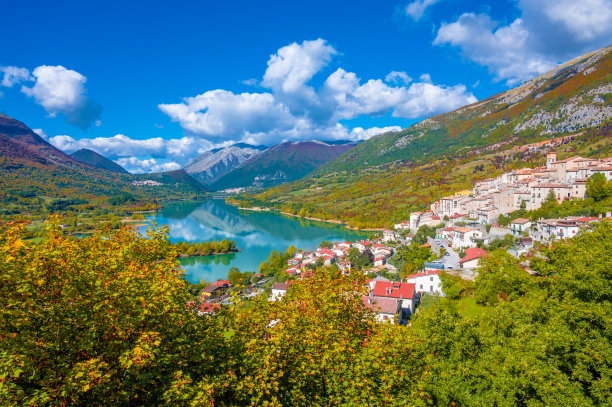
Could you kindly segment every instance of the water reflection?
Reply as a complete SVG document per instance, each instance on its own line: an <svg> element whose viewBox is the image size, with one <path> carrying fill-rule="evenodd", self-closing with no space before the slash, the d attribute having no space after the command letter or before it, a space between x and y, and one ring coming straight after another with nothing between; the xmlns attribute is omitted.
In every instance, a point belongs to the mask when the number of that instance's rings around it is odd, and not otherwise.
<svg viewBox="0 0 612 407"><path fill-rule="evenodd" d="M198 282L203 278L210 282L225 277L231 267L237 267L242 271L255 271L261 262L266 260L272 250L284 250L291 245L308 250L315 249L322 240L332 241L355 240L367 237L367 233L350 230L338 225L301 219L267 212L244 211L226 204L221 200L210 200L202 203L192 202L180 202L169 205L157 214L156 220L159 225L168 225L170 229L170 238L171 242L184 241L198 242L215 239L219 240L226 239L234 240L242 251L234 254L184 259L181 262L187 273L187 278L193 282Z"/></svg>

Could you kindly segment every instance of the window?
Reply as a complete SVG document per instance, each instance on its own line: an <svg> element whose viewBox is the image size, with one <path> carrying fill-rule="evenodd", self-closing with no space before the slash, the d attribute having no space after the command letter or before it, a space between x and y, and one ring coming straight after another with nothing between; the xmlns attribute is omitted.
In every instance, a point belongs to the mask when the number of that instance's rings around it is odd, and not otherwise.
<svg viewBox="0 0 612 407"><path fill-rule="evenodd" d="M430 281L433 281L433 277L430 277Z"/></svg>
<svg viewBox="0 0 612 407"><path fill-rule="evenodd" d="M420 289L423 289L423 285L421 283L420 285Z"/></svg>
<svg viewBox="0 0 612 407"><path fill-rule="evenodd" d="M434 293L433 292L433 286L430 286L430 292Z"/></svg>

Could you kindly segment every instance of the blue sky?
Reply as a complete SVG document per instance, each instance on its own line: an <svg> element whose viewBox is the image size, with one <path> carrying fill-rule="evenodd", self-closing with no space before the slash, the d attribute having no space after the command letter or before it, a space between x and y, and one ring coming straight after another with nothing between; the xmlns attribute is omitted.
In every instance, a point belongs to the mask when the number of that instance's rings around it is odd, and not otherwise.
<svg viewBox="0 0 612 407"><path fill-rule="evenodd" d="M21 120L67 152L87 146L111 158L133 171L144 172L178 168L202 151L240 141L270 145L286 140L315 139L363 139L385 130L397 130L434 114L448 111L507 89L578 55L610 44L612 36L612 0L556 0L478 1L434 0L384 1L316 1L303 2L269 1L80 2L45 1L9 2L3 5L2 44L0 55L0 112Z"/></svg>

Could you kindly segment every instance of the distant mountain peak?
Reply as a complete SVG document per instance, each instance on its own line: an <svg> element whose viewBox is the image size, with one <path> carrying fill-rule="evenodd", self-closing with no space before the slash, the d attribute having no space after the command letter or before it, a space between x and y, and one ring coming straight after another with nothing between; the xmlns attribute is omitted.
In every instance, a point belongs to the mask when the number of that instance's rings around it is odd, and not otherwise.
<svg viewBox="0 0 612 407"><path fill-rule="evenodd" d="M74 159L74 160L91 166L97 168L113 172L127 174L128 172L122 167L118 164L113 161L94 151L89 149L81 149L69 155Z"/></svg>
<svg viewBox="0 0 612 407"><path fill-rule="evenodd" d="M215 149L204 152L189 162L185 167L185 171L204 185L209 185L235 168L239 166L254 156L258 155L268 147L262 146L252 145L244 143L238 143L227 147Z"/></svg>
<svg viewBox="0 0 612 407"><path fill-rule="evenodd" d="M352 148L354 144L331 145L322 141L312 140L305 141L290 141L281 143L269 148L260 154L256 155L241 165L217 180L210 188L218 190L239 187L266 187L277 184L296 180L306 175L323 164L339 156Z"/></svg>

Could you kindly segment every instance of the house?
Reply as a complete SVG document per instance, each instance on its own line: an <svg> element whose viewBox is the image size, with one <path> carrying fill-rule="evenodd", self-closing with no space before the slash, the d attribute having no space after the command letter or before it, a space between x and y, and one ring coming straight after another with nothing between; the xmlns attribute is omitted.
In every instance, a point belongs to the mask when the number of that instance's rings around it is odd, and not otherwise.
<svg viewBox="0 0 612 407"><path fill-rule="evenodd" d="M510 228L514 236L521 236L523 231L528 231L528 230L532 225L531 221L529 219L523 218L518 218L516 219L510 223Z"/></svg>
<svg viewBox="0 0 612 407"><path fill-rule="evenodd" d="M397 240L397 233L391 230L384 230L383 232L383 236L382 241L384 242L388 242Z"/></svg>
<svg viewBox="0 0 612 407"><path fill-rule="evenodd" d="M440 270L431 270L419 273L410 275L405 278L407 283L415 284L415 288L418 293L424 293L441 296L445 296L442 290L442 284L440 278Z"/></svg>
<svg viewBox="0 0 612 407"><path fill-rule="evenodd" d="M392 298L400 301L401 305L400 322L405 322L407 319L415 309L416 305L416 295L415 284L390 281L389 282L377 281L374 287L370 293L371 296L377 298Z"/></svg>
<svg viewBox="0 0 612 407"><path fill-rule="evenodd" d="M536 224L535 230L532 234L536 240L545 241L556 239L564 239L571 238L577 235L582 227L591 222L597 221L600 219L596 217L576 218L569 217L564 219L541 219Z"/></svg>
<svg viewBox="0 0 612 407"><path fill-rule="evenodd" d="M474 248L469 248L465 250L465 257L460 260L460 264L462 268L467 269L473 269L479 266L479 259L483 257L487 256L487 252L484 250L476 247Z"/></svg>
<svg viewBox="0 0 612 407"><path fill-rule="evenodd" d="M288 282L284 283L275 283L273 284L269 301L276 301L282 299L285 295L289 286Z"/></svg>
<svg viewBox="0 0 612 407"><path fill-rule="evenodd" d="M389 282L390 282L390 280L384 277L378 276L377 277L370 279L366 281L369 286L370 291L374 289L374 287L378 281Z"/></svg>
<svg viewBox="0 0 612 407"><path fill-rule="evenodd" d="M373 262L374 266L384 266L386 263L386 258L383 256L378 256L380 257L375 257Z"/></svg>
<svg viewBox="0 0 612 407"><path fill-rule="evenodd" d="M197 315L199 316L206 315L210 315L212 314L219 309L220 309L220 305L206 302L201 302L197 307Z"/></svg>
<svg viewBox="0 0 612 407"><path fill-rule="evenodd" d="M213 283L206 287L201 291L201 296L204 298L217 298L225 295L232 285L228 280L222 280Z"/></svg>
<svg viewBox="0 0 612 407"><path fill-rule="evenodd" d="M368 308L377 313L376 319L381 322L389 321L394 324L398 315L401 314L401 306L400 302L396 299L392 298L375 298L371 296L362 296L362 302L365 307Z"/></svg>
<svg viewBox="0 0 612 407"><path fill-rule="evenodd" d="M453 229L450 233L450 240L452 247L459 249L464 248L475 247L478 239L479 240L483 238L483 234L480 230L468 227L458 227Z"/></svg>

